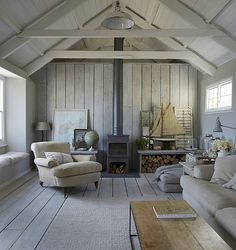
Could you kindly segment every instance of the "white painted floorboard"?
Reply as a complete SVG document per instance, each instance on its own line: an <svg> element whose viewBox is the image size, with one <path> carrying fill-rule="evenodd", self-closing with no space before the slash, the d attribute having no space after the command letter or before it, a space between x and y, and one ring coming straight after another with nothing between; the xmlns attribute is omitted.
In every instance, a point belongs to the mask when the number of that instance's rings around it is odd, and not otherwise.
<svg viewBox="0 0 236 250"><path fill-rule="evenodd" d="M66 200L61 189L52 187L41 187L38 183L38 176L37 172L31 172L0 191L0 249L3 250L11 249L18 250L24 249L29 250L36 249L47 234L50 227L59 213L65 212L65 202L79 202L84 200L95 201L97 200L101 202L108 199L119 200L126 200L126 201L138 199L182 199L182 194L168 194L161 191L153 179L153 174L142 174L140 178L101 178L98 189L96 189L93 183L76 187L71 189ZM139 248L137 239L133 239L135 244Z"/></svg>

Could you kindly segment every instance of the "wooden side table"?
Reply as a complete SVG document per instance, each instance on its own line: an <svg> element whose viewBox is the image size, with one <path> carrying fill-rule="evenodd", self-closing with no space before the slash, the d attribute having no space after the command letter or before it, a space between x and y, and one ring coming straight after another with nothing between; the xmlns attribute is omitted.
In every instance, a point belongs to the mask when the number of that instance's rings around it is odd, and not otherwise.
<svg viewBox="0 0 236 250"><path fill-rule="evenodd" d="M183 175L191 175L189 176L194 177L194 167L199 166L203 166L208 167L206 166L211 166L214 164L199 164L192 162L179 162L179 165L180 163L183 167Z"/></svg>
<svg viewBox="0 0 236 250"><path fill-rule="evenodd" d="M88 151L90 150L72 150L71 153L71 155L96 155L98 152L98 150Z"/></svg>

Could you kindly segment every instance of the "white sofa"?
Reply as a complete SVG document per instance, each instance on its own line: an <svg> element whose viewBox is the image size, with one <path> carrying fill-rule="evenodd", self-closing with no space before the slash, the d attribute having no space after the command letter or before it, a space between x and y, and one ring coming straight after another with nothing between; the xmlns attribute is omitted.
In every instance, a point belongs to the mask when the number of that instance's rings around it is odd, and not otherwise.
<svg viewBox="0 0 236 250"><path fill-rule="evenodd" d="M12 182L18 178L24 175L29 172L30 172L31 168L30 167L30 163L29 154L25 152L8 152L7 144L6 146L2 146L0 152L0 189L4 187Z"/></svg>
<svg viewBox="0 0 236 250"><path fill-rule="evenodd" d="M234 249L236 249L236 191L232 189L228 189L219 184L210 182L210 180L214 172L215 166L199 166L195 172L193 177L184 174L181 178L180 183L183 189L183 197L196 211L201 217L205 219L222 238ZM221 159L221 163L226 164L228 159L223 160ZM235 166L236 166L236 161L234 162Z"/></svg>

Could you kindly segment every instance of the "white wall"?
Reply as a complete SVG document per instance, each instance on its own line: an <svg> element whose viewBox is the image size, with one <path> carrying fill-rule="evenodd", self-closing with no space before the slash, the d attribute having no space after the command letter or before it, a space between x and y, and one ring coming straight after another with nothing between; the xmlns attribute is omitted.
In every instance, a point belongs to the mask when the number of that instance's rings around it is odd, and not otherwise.
<svg viewBox="0 0 236 250"><path fill-rule="evenodd" d="M200 124L199 128L200 128L199 134L202 136L208 133L213 133L213 130L217 116L219 116L222 124L234 127L236 127L236 60L234 60L225 64L218 68L217 72L212 77L208 76L203 76L200 80L199 88L200 104ZM205 99L206 87L221 80L231 77L233 77L233 90L232 107L232 111L225 112L209 113L205 113ZM234 140L236 134L236 130L228 129L223 127L223 134L222 134L225 138ZM214 135L219 137L219 133Z"/></svg>
<svg viewBox="0 0 236 250"><path fill-rule="evenodd" d="M6 96L5 100L6 114L6 137L8 146L10 151L30 151L30 144L34 141L34 137L33 124L35 121L35 86L33 82L29 79L28 80L17 78L6 78Z"/></svg>
<svg viewBox="0 0 236 250"><path fill-rule="evenodd" d="M5 91L6 89L6 98L5 102L6 108L6 136L8 145L10 151L26 151L26 80L24 79L10 78L6 78Z"/></svg>

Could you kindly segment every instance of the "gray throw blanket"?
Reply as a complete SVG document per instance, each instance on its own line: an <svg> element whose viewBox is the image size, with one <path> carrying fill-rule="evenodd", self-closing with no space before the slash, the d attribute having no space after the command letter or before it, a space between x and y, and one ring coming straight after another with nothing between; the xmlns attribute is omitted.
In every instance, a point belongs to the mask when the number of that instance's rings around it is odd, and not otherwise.
<svg viewBox="0 0 236 250"><path fill-rule="evenodd" d="M179 164L174 164L172 165L162 166L158 168L157 169L155 173L155 180L159 180L161 175L164 174L172 174L180 177L183 173L183 166Z"/></svg>

